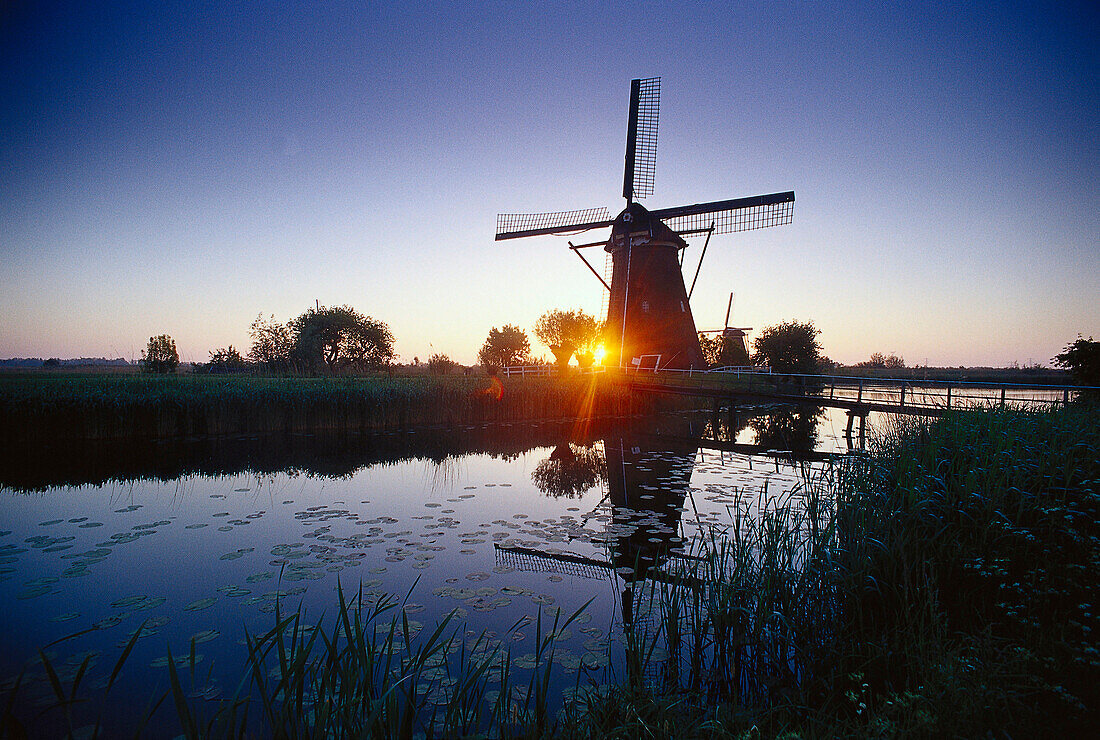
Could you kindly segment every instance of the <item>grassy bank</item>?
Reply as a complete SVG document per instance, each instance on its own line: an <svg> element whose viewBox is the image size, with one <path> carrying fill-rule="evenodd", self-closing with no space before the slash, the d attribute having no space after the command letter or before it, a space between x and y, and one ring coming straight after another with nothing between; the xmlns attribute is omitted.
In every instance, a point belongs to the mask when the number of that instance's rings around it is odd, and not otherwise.
<svg viewBox="0 0 1100 740"><path fill-rule="evenodd" d="M571 376L563 378L504 378L502 383L486 377L348 378L288 378L197 376L24 374L0 376L0 442L33 442L66 439L146 439L271 432L383 431L435 426L452 427L473 424L631 414L647 410L649 404L597 376Z"/></svg>
<svg viewBox="0 0 1100 740"><path fill-rule="evenodd" d="M846 460L805 487L807 510L799 515L779 509L737 528L733 541L711 550L710 559L727 563L708 577L710 599L688 606L664 591L658 596L669 653L685 636L681 614L695 615L686 637L714 649L709 673L706 659L679 660L682 680L674 692L620 681L563 734L579 737L655 735L673 737L1085 737L1095 731L1100 703L1100 660L1095 637L1100 627L1095 600L1100 590L1100 413L1074 408L1054 413L999 412L954 414L935 422L904 424L878 440L869 457Z"/></svg>
<svg viewBox="0 0 1100 740"><path fill-rule="evenodd" d="M418 642L400 617L379 632L378 610L344 598L324 628L304 635L294 613L249 645L250 667L238 698L213 707L187 698L186 656L160 711L174 711L190 736L238 736L244 723L263 736L329 736L654 737L1085 737L1094 730L1100 694L1100 657L1095 646L1100 566L1100 414L1072 408L1044 414L1009 411L956 413L930 423L901 425L877 441L870 455L842 459L821 471L809 471L794 495L750 516L731 506L731 536L693 543L695 558L669 559L662 576L646 579L635 624L613 648L624 655L610 669L570 674L571 698L559 713L549 691L555 671L552 636L568 619L540 624L536 670L527 678L516 678L506 646L462 638L462 628L445 624ZM68 710L72 687L57 682L55 717ZM20 714L14 700L5 708L7 728Z"/></svg>

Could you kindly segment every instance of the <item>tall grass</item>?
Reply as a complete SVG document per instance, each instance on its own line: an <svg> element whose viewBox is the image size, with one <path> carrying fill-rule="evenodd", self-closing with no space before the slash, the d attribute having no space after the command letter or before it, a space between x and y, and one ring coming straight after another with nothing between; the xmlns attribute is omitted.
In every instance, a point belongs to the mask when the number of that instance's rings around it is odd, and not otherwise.
<svg viewBox="0 0 1100 740"><path fill-rule="evenodd" d="M1100 663L1095 646L1097 623L1095 597L1100 588L1100 418L1095 411L1072 409L1051 413L999 411L950 415L930 426L902 425L880 443L866 463L851 468L840 489L838 530L842 537L849 604L843 630L859 639L850 642L848 662L864 683L884 724L921 717L923 731L934 734L983 734L988 730L1022 736L1080 732L1091 726L1100 696Z"/></svg>
<svg viewBox="0 0 1100 740"><path fill-rule="evenodd" d="M63 439L114 439L187 437L241 433L399 430L428 426L453 427L478 423L557 419L639 413L650 408L652 403L597 375L544 378L505 378L501 387L494 388L490 378L465 377L271 378L259 377L116 375L24 375L0 377L0 442L30 442Z"/></svg>

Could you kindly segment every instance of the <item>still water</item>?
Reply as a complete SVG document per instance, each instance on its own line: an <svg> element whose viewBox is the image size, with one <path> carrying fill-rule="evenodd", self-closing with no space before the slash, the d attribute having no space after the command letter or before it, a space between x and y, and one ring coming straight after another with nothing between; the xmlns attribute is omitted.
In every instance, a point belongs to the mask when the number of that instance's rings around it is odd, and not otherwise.
<svg viewBox="0 0 1100 740"><path fill-rule="evenodd" d="M123 648L138 629L141 633L112 692L114 727L129 727L149 699L168 690L167 655L187 656L193 642L199 669L183 679L194 700L215 702L233 694L245 668L245 634L260 635L274 626L277 600L283 613L300 608L309 624L335 613L339 586L371 603L389 594L397 598L414 631L430 631L452 609L469 639L482 633L508 648L517 672L534 667L535 619L570 615L588 602L586 610L558 637L555 658L559 688L606 680L622 659L623 625L636 619L634 593L639 582L685 553L684 546L701 533L721 537L734 518L777 506L796 506L801 483L826 454L846 452L843 414L785 412L750 419L684 415L610 421L587 427L519 425L367 438L255 438L117 447L69 447L7 454L0 463L0 677L5 694L22 671L21 702L45 707L56 701L38 654L41 649L67 687L87 656L92 656L83 684L92 695L103 688ZM153 726L173 736L175 716L169 700L158 711Z"/></svg>

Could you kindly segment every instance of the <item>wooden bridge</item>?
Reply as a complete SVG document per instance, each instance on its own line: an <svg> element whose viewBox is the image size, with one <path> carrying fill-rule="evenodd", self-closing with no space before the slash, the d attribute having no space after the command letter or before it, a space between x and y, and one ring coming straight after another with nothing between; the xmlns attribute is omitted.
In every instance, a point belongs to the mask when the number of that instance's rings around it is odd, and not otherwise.
<svg viewBox="0 0 1100 740"><path fill-rule="evenodd" d="M864 416L871 412L939 416L950 410L967 408L978 409L1010 406L1044 410L1067 404L1083 389L1076 386L897 379L842 376L785 374L736 369L728 371L707 372L662 370L624 373L621 378L632 390L709 398L733 404L782 404L819 406L845 409L853 416Z"/></svg>
<svg viewBox="0 0 1100 740"><path fill-rule="evenodd" d="M1039 410L1047 410L1066 405L1083 389L1076 386L892 379L843 376L783 374L760 371L754 368L736 368L717 372L661 370L630 371L619 376L633 391L714 399L715 410L724 405L732 412L739 406L771 404L837 408L847 410L848 422L845 435L851 442L854 422L859 419L859 444L863 444L866 416L872 412L912 415L939 416L950 410L1003 408L1007 406Z"/></svg>

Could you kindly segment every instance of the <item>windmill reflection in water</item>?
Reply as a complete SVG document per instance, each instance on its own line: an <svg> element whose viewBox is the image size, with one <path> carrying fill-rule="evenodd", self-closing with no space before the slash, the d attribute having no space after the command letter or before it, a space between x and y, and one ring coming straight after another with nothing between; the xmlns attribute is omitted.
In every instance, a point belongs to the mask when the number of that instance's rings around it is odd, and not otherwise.
<svg viewBox="0 0 1100 740"><path fill-rule="evenodd" d="M757 592L753 584L764 568L746 564L746 554L759 565L766 556L763 533L777 514L783 522L805 522L805 513L788 514L802 505L782 495L767 503L756 500L760 491L743 490L750 495L727 507L727 522L715 512L700 514L690 482L703 449L724 450L743 456L750 475L759 476L784 460L805 470L810 461L820 462L828 456L812 452L772 454L765 467L745 453L764 451L758 446L735 443L736 434L751 421L737 418L738 428L721 427L721 439L700 439L685 420L668 420L657 430L617 433L586 449L563 444L534 472L535 484L548 495L578 495L599 483L604 489L604 498L585 518L604 522L603 530L591 536L592 542L606 551L605 558L561 550L497 544L497 565L610 581L618 594L627 674L656 687L701 689L714 696L760 699L777 671L788 681L798 681L805 667L793 658L782 628L771 623L772 614L754 611ZM794 621L824 623L824 610L809 602L829 595L824 590L799 604ZM796 571L803 559L796 555L786 573ZM738 541L725 550L724 538ZM701 425L706 432L717 431L710 424Z"/></svg>

